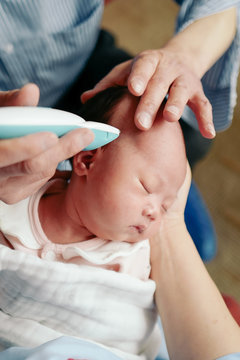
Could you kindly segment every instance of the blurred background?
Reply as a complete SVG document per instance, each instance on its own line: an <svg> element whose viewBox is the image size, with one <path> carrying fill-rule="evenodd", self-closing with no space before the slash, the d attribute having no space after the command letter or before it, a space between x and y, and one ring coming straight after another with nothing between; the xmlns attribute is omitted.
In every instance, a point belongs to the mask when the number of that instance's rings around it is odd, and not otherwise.
<svg viewBox="0 0 240 360"><path fill-rule="evenodd" d="M221 292L233 296L240 302L240 102L238 101L234 114L233 123L229 129L217 135L215 142L207 157L196 166L193 177L200 190L214 221L218 238L218 253L214 260L205 265ZM159 48L170 38L174 31L175 21L178 11L178 5L172 0L114 0L106 5L102 26L114 34L118 45L134 55L145 49ZM238 84L238 94L240 94L240 78Z"/></svg>

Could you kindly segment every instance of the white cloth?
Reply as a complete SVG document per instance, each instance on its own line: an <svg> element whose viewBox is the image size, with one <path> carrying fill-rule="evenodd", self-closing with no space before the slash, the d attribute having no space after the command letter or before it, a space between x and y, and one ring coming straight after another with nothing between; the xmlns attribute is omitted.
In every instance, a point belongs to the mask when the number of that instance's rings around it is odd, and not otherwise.
<svg viewBox="0 0 240 360"><path fill-rule="evenodd" d="M0 313L0 340L7 346L13 345L26 346L36 346L62 335L68 335L91 340L110 348L115 353L126 360L146 359L150 360L155 358L159 348L160 340L158 325L156 324L157 314L153 301L155 284L152 280L142 281L126 274L88 266L79 266L75 264L47 261L32 255L0 245L0 302L2 311Z"/></svg>

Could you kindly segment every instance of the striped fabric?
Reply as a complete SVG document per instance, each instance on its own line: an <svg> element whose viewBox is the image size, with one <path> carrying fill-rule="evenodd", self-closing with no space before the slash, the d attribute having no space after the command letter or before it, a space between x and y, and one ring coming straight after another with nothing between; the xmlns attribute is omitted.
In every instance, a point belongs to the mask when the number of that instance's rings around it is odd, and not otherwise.
<svg viewBox="0 0 240 360"><path fill-rule="evenodd" d="M103 9L103 0L0 0L0 90L7 90L20 87L28 82L33 82L39 85L41 91L40 106L52 106L74 80L76 76L83 68L96 43Z"/></svg>
<svg viewBox="0 0 240 360"><path fill-rule="evenodd" d="M237 32L234 40L227 52L223 55L203 77L202 82L205 94L211 102L213 109L213 115L215 127L217 131L223 130L230 126L232 120L234 105L235 107L237 98L236 89L240 58L240 0L187 0L183 1L179 0L177 2L182 4L177 21L176 30L177 32L182 30L193 22L201 18L227 9L236 5L238 12L238 23ZM190 108L186 107L183 116L184 120L195 128L198 129L196 118Z"/></svg>
<svg viewBox="0 0 240 360"><path fill-rule="evenodd" d="M153 300L156 287L155 282L150 279L143 281L129 275L97 267L44 260L18 250L14 251L0 244L0 301L1 305L0 318L0 344L7 346L13 346L34 347L65 335L88 340L105 347L124 360L155 360L161 341L157 321L157 312ZM48 358L43 356L43 360Z"/></svg>

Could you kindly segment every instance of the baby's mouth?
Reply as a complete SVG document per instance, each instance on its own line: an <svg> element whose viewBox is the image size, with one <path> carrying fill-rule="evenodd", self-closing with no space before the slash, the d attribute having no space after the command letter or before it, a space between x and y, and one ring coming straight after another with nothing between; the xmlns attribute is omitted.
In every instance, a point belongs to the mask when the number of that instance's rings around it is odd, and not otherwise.
<svg viewBox="0 0 240 360"><path fill-rule="evenodd" d="M141 234L146 230L146 226L144 225L133 225L129 227L133 229L136 231L140 234Z"/></svg>

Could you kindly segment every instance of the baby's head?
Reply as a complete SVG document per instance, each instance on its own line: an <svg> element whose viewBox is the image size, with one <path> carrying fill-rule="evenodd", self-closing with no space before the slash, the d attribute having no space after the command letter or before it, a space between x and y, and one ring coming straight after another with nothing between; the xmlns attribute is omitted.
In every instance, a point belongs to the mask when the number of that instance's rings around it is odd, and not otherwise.
<svg viewBox="0 0 240 360"><path fill-rule="evenodd" d="M118 87L108 89L98 94L84 105L80 114L85 120L104 122L117 127L121 130L119 138L98 150L82 152L76 155L73 160L73 173L70 185L72 193L71 199L78 215L85 227L92 233L101 238L122 241L135 242L149 237L156 232L164 214L173 202L185 177L186 169L186 159L184 142L179 123L170 123L164 120L160 110L151 129L147 131L138 130L133 122L134 115L139 99L131 95L125 87Z"/></svg>

